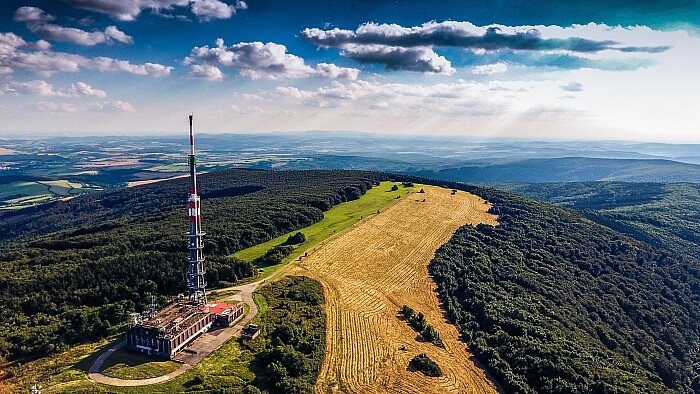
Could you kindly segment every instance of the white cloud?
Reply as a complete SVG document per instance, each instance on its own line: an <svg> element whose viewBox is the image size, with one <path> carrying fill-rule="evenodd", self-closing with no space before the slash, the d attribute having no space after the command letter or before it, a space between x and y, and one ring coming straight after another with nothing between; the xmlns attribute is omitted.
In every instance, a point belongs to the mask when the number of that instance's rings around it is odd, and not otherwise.
<svg viewBox="0 0 700 394"><path fill-rule="evenodd" d="M307 28L301 32L302 37L311 42L322 46L333 47L342 47L347 44L366 45L382 45L396 47L455 47L489 51L507 49L529 51L546 51L559 50L582 53L594 53L606 50L617 50L625 52L636 52L655 53L668 49L667 45L655 46L633 46L609 37L595 37L590 34L591 30L602 29L609 33L614 29L606 25L574 25L570 27L548 26L508 26L495 24L484 26L477 26L469 22L446 21L442 22L430 21L419 26L405 27L395 24L364 23L355 30Z"/></svg>
<svg viewBox="0 0 700 394"><path fill-rule="evenodd" d="M70 85L67 89L68 94L71 96L87 96L102 97L106 97L106 92L102 90L95 89L87 83L81 82L77 82Z"/></svg>
<svg viewBox="0 0 700 394"><path fill-rule="evenodd" d="M38 40L35 44L36 48L43 51L46 51L51 49L51 45L48 41L41 39L43 40Z"/></svg>
<svg viewBox="0 0 700 394"><path fill-rule="evenodd" d="M108 26L105 30L104 34L111 39L118 42L123 43L129 43L129 44L133 43L133 37L126 34L114 26Z"/></svg>
<svg viewBox="0 0 700 394"><path fill-rule="evenodd" d="M454 83L429 85L394 83L381 83L361 80L344 84L336 81L330 85L313 90L303 90L293 87L278 87L274 92L279 95L289 97L311 107L326 108L349 107L361 112L366 110L368 114L384 110L393 116L415 116L419 113L449 114L456 113L463 115L478 116L495 115L503 112L507 104L502 98L484 99L485 96L495 96L495 94L486 95L495 84L483 84L461 80Z"/></svg>
<svg viewBox="0 0 700 394"><path fill-rule="evenodd" d="M52 84L42 80L34 80L30 81L12 81L0 86L0 95L5 94L24 94L45 96L68 97L83 97L88 96L101 97L105 97L107 93L102 90L95 89L88 84L83 82L76 82L60 90L55 90Z"/></svg>
<svg viewBox="0 0 700 394"><path fill-rule="evenodd" d="M48 22L54 20L54 16L50 15L38 8L25 6L17 9L14 16L14 21L25 22L30 31L46 39L54 41L65 42L86 46L93 46L99 44L116 42L129 44L133 43L133 38L120 30L114 26L109 26L103 31L95 31L89 32L81 29L57 25Z"/></svg>
<svg viewBox="0 0 700 394"><path fill-rule="evenodd" d="M506 72L508 69L507 64L500 62L498 63L483 65L476 66L472 68L472 74L481 75L489 75Z"/></svg>
<svg viewBox="0 0 700 394"><path fill-rule="evenodd" d="M27 81L23 82L13 81L7 83L0 88L0 93L5 94L5 93L16 94L31 94L45 96L58 96L59 92L54 91L53 86L45 81L35 80L33 81Z"/></svg>
<svg viewBox="0 0 700 394"><path fill-rule="evenodd" d="M247 4L242 1L238 1L233 5L229 5L218 0L192 0L191 5L191 11L200 21L209 21L213 19L228 19L232 17L238 9L247 9Z"/></svg>
<svg viewBox="0 0 700 394"><path fill-rule="evenodd" d="M446 21L442 22L431 21L418 26L406 27L395 24L365 23L354 30L306 28L300 33L301 37L324 48L334 47L340 49L340 54L362 62L383 65L388 69L413 71L449 73L450 61L434 52L442 48L462 48L478 56L486 57L493 64L504 64L493 68L477 66L476 72L494 72L502 70L506 61L531 67L569 69L595 68L605 70L633 70L654 65L654 59L670 50L676 44L669 32L653 30L643 26L623 28L601 24L573 25L568 27L552 26L513 26L497 25L477 26L469 22ZM438 62L446 67L435 67Z"/></svg>
<svg viewBox="0 0 700 394"><path fill-rule="evenodd" d="M133 64L126 60L122 60L105 57L98 57L93 59L90 59L85 63L85 67L102 71L122 71L138 75L161 77L169 75L173 68L169 66L165 66L158 64L151 63L137 64Z"/></svg>
<svg viewBox="0 0 700 394"><path fill-rule="evenodd" d="M7 33L0 33L0 56L14 53L18 48L22 47L27 45L27 42L19 36L11 32Z"/></svg>
<svg viewBox="0 0 700 394"><path fill-rule="evenodd" d="M56 18L53 16L48 14L41 9L36 7L24 6L20 7L15 11L13 19L18 22L48 22L53 20Z"/></svg>
<svg viewBox="0 0 700 394"><path fill-rule="evenodd" d="M317 75L321 77L335 79L342 79L355 80L359 77L360 70L354 68L350 68L340 67L334 64L324 63L318 63L315 68Z"/></svg>
<svg viewBox="0 0 700 394"><path fill-rule="evenodd" d="M87 106L86 110L90 111L107 112L135 112L134 107L130 103L123 101L110 101L106 102L93 103Z"/></svg>
<svg viewBox="0 0 700 394"><path fill-rule="evenodd" d="M248 43L243 42L229 46L225 45L223 39L218 38L215 47L206 46L193 48L189 56L185 58L185 64L192 65L194 74L207 79L211 75L207 71L215 72L212 68L225 67L237 70L240 75L255 79L305 78L313 75L330 78L339 78L356 79L360 70L339 67L333 64L321 63L315 69L305 63L301 57L287 53L287 49L284 45L273 43L252 42ZM194 66L200 66L195 70Z"/></svg>
<svg viewBox="0 0 700 394"><path fill-rule="evenodd" d="M571 81L565 85L559 87L564 91L573 92L583 91L583 84L578 82L572 81Z"/></svg>
<svg viewBox="0 0 700 394"><path fill-rule="evenodd" d="M451 66L451 62L444 57L437 54L432 48L424 47L414 47L410 48L386 46L387 45L365 45L347 44L342 47L341 55L363 63L379 64L384 65L387 69L396 70L418 71L419 72L450 75L454 73L455 69Z"/></svg>
<svg viewBox="0 0 700 394"><path fill-rule="evenodd" d="M313 97L315 95L311 92L307 91L303 91L295 87L278 86L275 91L277 93L299 99L305 99Z"/></svg>
<svg viewBox="0 0 700 394"><path fill-rule="evenodd" d="M39 102L36 104L37 110L45 112L67 112L71 113L78 112L84 110L84 109L73 104L67 103L43 102Z"/></svg>
<svg viewBox="0 0 700 394"><path fill-rule="evenodd" d="M134 108L130 103L123 101L108 101L104 102L97 102L84 105L77 105L72 103L40 102L36 104L37 110L45 112L64 112L68 113L85 112L135 112Z"/></svg>
<svg viewBox="0 0 700 394"><path fill-rule="evenodd" d="M28 71L48 75L60 72L77 72L82 69L87 69L103 71L121 71L139 75L145 75L159 77L169 75L173 67L153 63L133 64L128 61L104 57L90 58L80 55L62 52L51 51L45 41L40 40L32 46L20 37L12 33L0 33L0 73L10 74L18 70Z"/></svg>
<svg viewBox="0 0 700 394"><path fill-rule="evenodd" d="M227 19L233 16L237 10L247 9L247 4L243 1L236 1L233 5L229 5L219 0L122 0L118 1L112 0L62 0L78 8L89 10L106 14L117 20L124 21L134 21L140 14L143 10L150 10L159 15L167 15L163 12L177 12L178 9L188 7L192 13L201 21L209 21L213 19Z"/></svg>
<svg viewBox="0 0 700 394"><path fill-rule="evenodd" d="M216 40L216 47L195 47L191 52L190 56L186 59L186 63L197 62L208 65L219 65L239 70L240 74L254 79L301 78L306 77L313 73L313 69L304 63L302 58L288 53L284 45L273 43L252 42L248 43L243 42L226 47L222 38Z"/></svg>
<svg viewBox="0 0 700 394"><path fill-rule="evenodd" d="M191 66L191 71L194 76L208 80L212 81L216 81L221 80L224 78L223 74L219 68L214 66L206 65L195 64Z"/></svg>

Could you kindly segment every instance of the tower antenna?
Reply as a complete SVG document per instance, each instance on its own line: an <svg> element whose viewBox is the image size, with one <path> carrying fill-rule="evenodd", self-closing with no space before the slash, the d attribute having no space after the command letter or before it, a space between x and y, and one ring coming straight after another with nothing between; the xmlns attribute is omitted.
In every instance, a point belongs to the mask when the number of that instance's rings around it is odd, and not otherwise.
<svg viewBox="0 0 700 394"><path fill-rule="evenodd" d="M197 191L196 168L196 159L194 143L193 122L193 114L189 114L189 121L190 154L189 155L190 186L188 202L189 222L189 230L187 235L189 252L187 277L188 299L201 304L207 304L205 286L206 288L203 250L203 236L206 234L202 231L201 224L201 211L200 198Z"/></svg>

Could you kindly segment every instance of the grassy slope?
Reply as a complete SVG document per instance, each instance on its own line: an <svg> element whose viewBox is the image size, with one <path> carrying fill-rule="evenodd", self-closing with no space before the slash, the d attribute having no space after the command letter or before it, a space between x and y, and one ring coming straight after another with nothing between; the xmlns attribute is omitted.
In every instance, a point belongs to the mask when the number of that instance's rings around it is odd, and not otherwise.
<svg viewBox="0 0 700 394"><path fill-rule="evenodd" d="M179 368L181 364L171 361L155 361L150 357L130 352L124 349L119 349L108 358L103 365L103 374L107 376L123 379L143 379L165 375Z"/></svg>
<svg viewBox="0 0 700 394"><path fill-rule="evenodd" d="M369 190L357 200L342 203L325 212L322 220L305 228L285 234L264 243L250 247L233 254L236 258L246 261L252 261L256 258L261 256L268 250L277 245L284 243L291 234L301 231L306 237L304 244L294 250L291 255L284 259L283 264L265 267L263 275L265 276L273 272L286 262L294 260L332 235L345 229L358 222L361 217L365 218L383 209L395 200L397 196L404 196L422 186L417 184L412 188L399 187L398 191L391 191L392 182L382 182L380 186L376 186Z"/></svg>

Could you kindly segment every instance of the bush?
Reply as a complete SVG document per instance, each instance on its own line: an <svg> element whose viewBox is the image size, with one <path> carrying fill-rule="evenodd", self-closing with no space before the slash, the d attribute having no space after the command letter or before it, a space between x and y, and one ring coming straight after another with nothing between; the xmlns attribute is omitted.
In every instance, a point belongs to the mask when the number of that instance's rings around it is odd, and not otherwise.
<svg viewBox="0 0 700 394"><path fill-rule="evenodd" d="M394 184L391 189L391 191L397 191L399 189L398 185Z"/></svg>
<svg viewBox="0 0 700 394"><path fill-rule="evenodd" d="M266 266L273 265L281 263L283 259L290 255L293 251L294 247L287 245L277 245L269 250L262 256L254 260L254 264L258 266Z"/></svg>
<svg viewBox="0 0 700 394"><path fill-rule="evenodd" d="M439 366L423 352L412 359L409 365L421 372L427 376L436 377L442 376L442 372Z"/></svg>
<svg viewBox="0 0 700 394"><path fill-rule="evenodd" d="M297 232L294 234L290 235L284 244L287 245L295 245L305 243L306 239L305 235L301 232Z"/></svg>
<svg viewBox="0 0 700 394"><path fill-rule="evenodd" d="M403 305L401 312L407 322L414 330L420 334L423 339L443 348L444 345L437 330L427 322L423 313L421 312L416 313L412 308L406 305Z"/></svg>

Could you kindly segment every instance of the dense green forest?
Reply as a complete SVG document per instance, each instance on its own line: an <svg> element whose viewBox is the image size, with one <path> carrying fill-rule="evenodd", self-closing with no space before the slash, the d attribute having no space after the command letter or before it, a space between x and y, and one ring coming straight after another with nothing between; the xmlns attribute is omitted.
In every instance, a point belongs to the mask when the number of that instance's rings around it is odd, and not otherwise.
<svg viewBox="0 0 700 394"><path fill-rule="evenodd" d="M587 218L657 247L665 249L670 252L700 260L700 184L678 183L634 183L612 182L588 182L582 183L510 184L499 185L496 187L513 191L544 201L578 210Z"/></svg>
<svg viewBox="0 0 700 394"><path fill-rule="evenodd" d="M130 311L144 309L149 294L158 295L160 304L185 290L186 251L185 247L187 178L148 185L87 195L37 208L0 214L0 306L0 361L39 356L64 349L68 345L106 335L113 327L125 321ZM279 171L231 170L201 175L199 182L203 200L202 209L207 265L207 279L211 288L221 282L231 282L254 273L250 265L225 257L231 253L322 220L324 211L341 202L357 198L377 181L386 179L385 175L363 172L337 171Z"/></svg>
<svg viewBox="0 0 700 394"><path fill-rule="evenodd" d="M439 249L430 267L449 318L457 325L471 349L509 393L580 393L677 392L696 392L700 390L698 347L700 339L700 273L697 261L679 258L590 221L571 211L492 189L466 187L462 189L475 192L494 204L492 212L499 215L499 226L466 226L460 229L448 243Z"/></svg>
<svg viewBox="0 0 700 394"><path fill-rule="evenodd" d="M262 317L262 325L264 346L261 351L257 352L251 366L256 375L253 385L267 393L275 394L311 393L318 377L325 354L325 337L326 319L323 309L324 299L323 288L319 282L308 277L290 276L281 279L261 288L260 292L266 299L269 308Z"/></svg>

